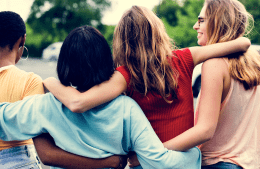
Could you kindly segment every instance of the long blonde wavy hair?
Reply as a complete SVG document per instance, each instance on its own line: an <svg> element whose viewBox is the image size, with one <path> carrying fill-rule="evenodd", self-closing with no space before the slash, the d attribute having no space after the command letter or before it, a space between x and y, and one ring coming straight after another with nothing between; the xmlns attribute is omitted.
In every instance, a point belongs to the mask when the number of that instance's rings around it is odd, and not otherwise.
<svg viewBox="0 0 260 169"><path fill-rule="evenodd" d="M207 29L207 34L208 40L207 45L222 42L230 41L249 33L252 28L253 22L253 18L246 10L243 4L236 0L205 0L206 9ZM249 49L246 53L236 53L229 57L229 72L232 77L237 80L241 82L246 90L251 88L260 84L260 57L258 53L254 50Z"/></svg>
<svg viewBox="0 0 260 169"><path fill-rule="evenodd" d="M177 97L175 90L177 87L177 80L178 72L172 68L169 61L171 60L173 47L172 40L167 34L163 23L153 12L144 7L134 6L132 8L125 12L115 29L113 43L113 55L116 66L125 65L131 73L131 80L130 84L133 89L146 96L147 92L154 92L162 96L165 101L169 103L173 101L168 99L171 93L173 99Z"/></svg>

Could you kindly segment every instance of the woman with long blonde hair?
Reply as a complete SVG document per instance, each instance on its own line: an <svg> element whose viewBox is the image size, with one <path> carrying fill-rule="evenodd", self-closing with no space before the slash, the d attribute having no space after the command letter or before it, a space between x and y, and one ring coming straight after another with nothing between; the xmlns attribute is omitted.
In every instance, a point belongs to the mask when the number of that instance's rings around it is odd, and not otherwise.
<svg viewBox="0 0 260 169"><path fill-rule="evenodd" d="M233 54L228 58L219 58L211 59L202 64L202 84L200 96L196 112L196 125L192 128L180 135L164 144L171 149L183 151L195 146L200 145L201 152L203 157L202 161L203 169L253 169L260 168L260 149L259 145L260 139L259 126L260 116L260 106L259 102L260 96L260 57L256 50L250 49L246 52ZM249 20L253 18L246 10L243 4L236 0L206 0L199 16L199 21L194 25L194 29L198 31L198 43L203 46L233 40L244 35L250 28Z"/></svg>
<svg viewBox="0 0 260 169"><path fill-rule="evenodd" d="M166 32L162 21L151 11L143 7L134 6L124 13L115 30L113 44L113 53L116 66L119 66L110 80L92 88L88 92L81 93L70 87L66 87L62 85L56 80L52 78L45 80L44 84L51 92L73 112L84 112L87 110L112 99L125 92L137 102L141 107L156 133L162 142L167 141L193 127L194 119L191 80L194 66L208 59L227 55L235 52L246 51L250 44L248 39L242 37L229 42L220 43L201 47L192 47L180 50L176 49Z"/></svg>

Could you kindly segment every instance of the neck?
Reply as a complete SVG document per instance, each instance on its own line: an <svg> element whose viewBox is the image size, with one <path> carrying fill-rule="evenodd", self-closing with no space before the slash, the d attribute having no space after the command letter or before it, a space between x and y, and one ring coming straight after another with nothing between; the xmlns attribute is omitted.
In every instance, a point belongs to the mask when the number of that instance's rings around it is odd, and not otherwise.
<svg viewBox="0 0 260 169"><path fill-rule="evenodd" d="M5 66L14 65L15 65L16 61L16 55L14 51L10 51L3 49L4 50L0 50L0 68Z"/></svg>

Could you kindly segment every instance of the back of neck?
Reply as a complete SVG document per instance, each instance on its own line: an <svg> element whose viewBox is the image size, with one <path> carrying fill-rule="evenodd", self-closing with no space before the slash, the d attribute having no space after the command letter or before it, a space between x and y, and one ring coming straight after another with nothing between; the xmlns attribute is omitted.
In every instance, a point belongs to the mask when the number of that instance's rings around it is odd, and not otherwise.
<svg viewBox="0 0 260 169"><path fill-rule="evenodd" d="M10 51L1 50L0 53L0 68L5 66L14 65L15 65L16 61L16 56L14 52Z"/></svg>

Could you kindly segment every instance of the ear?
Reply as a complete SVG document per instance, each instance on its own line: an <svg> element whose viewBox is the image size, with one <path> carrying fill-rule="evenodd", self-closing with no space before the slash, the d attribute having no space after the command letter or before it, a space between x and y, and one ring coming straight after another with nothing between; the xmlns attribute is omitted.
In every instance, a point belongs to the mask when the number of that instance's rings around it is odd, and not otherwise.
<svg viewBox="0 0 260 169"><path fill-rule="evenodd" d="M16 43L19 43L18 49L15 62L16 63L19 61L22 56L24 50L23 46L24 48L26 38L26 34L23 34L25 35L21 37L18 41L21 41Z"/></svg>
<svg viewBox="0 0 260 169"><path fill-rule="evenodd" d="M25 33L24 36L21 37L21 41L19 47L24 46L25 45L26 35Z"/></svg>

